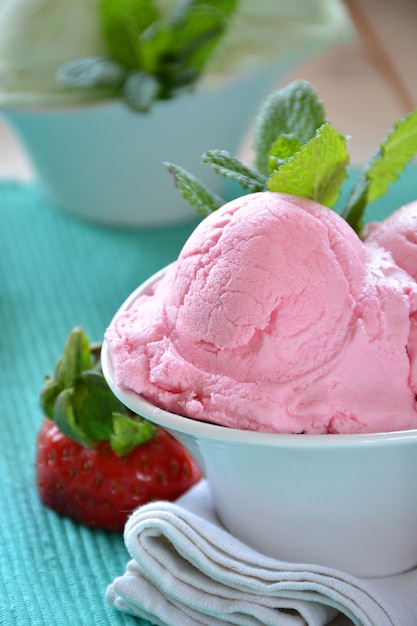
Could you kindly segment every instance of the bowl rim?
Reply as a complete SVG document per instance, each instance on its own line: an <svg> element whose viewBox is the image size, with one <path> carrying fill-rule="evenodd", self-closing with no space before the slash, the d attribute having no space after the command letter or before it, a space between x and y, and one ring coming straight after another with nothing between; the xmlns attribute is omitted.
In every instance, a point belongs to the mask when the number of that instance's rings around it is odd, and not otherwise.
<svg viewBox="0 0 417 626"><path fill-rule="evenodd" d="M132 411L169 430L193 436L199 439L207 439L240 444L274 447L327 449L332 448L354 448L366 446L383 446L390 442L398 442L411 444L417 441L417 429L385 432L353 434L306 434L272 433L268 432L236 429L179 415L165 410L133 391L120 387L116 382L108 343L104 337L101 352L101 366L104 377L115 396ZM137 287L125 300L116 312L114 318L131 307L139 295L149 293L154 283L162 277L175 262L157 271Z"/></svg>

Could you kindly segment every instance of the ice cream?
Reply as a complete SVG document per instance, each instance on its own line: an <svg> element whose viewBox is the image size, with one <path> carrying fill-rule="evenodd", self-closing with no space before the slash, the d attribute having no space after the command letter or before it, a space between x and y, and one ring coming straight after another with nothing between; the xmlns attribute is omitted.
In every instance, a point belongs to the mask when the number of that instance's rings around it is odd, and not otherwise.
<svg viewBox="0 0 417 626"><path fill-rule="evenodd" d="M376 223L371 225L370 232L366 239L367 243L374 243L382 247L391 253L397 265L406 270L417 282L417 200L410 203L398 210L381 223Z"/></svg>
<svg viewBox="0 0 417 626"><path fill-rule="evenodd" d="M364 243L338 214L315 202L277 193L263 192L239 197L204 219L188 239L176 261L154 287L153 294L141 296L129 310L116 316L106 333L117 385L142 395L163 408L182 415L235 428L286 433L362 433L416 428L415 320L417 312L417 284L411 276L394 262L392 255L374 242Z"/></svg>
<svg viewBox="0 0 417 626"><path fill-rule="evenodd" d="M69 2L58 0L3 0L0 4L0 101L8 104L21 103L51 103L61 101L70 102L81 98L80 92L62 87L57 83L56 72L60 65L71 59L91 55L102 55L105 51L105 44L100 29L98 14L99 0L73 0Z"/></svg>

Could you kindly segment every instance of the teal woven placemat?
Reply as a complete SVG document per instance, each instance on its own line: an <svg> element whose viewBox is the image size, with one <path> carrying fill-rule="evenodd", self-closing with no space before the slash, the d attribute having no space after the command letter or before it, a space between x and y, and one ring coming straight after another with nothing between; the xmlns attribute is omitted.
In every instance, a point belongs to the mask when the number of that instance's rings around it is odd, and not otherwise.
<svg viewBox="0 0 417 626"><path fill-rule="evenodd" d="M46 203L36 188L12 185L0 186L0 428L0 625L5 626L55 626L128 625L144 623L122 614L106 604L104 597L106 587L113 578L124 571L127 556L121 536L88 530L56 515L43 507L38 500L34 484L33 460L36 433L42 418L38 404L38 394L45 373L51 374L69 331L80 323L92 340L101 339L109 321L126 296L143 280L176 257L184 241L197 222L169 228L139 231L117 230L85 223L55 210Z"/></svg>
<svg viewBox="0 0 417 626"><path fill-rule="evenodd" d="M116 611L105 603L104 596L107 585L124 570L128 558L121 536L88 530L54 514L39 503L34 484L33 459L36 433L42 418L38 404L38 395L44 374L50 373L71 329L80 323L92 339L100 339L111 318L124 299L148 276L175 259L185 240L198 221L175 227L142 230L114 229L86 223L53 209L44 199L36 187L8 184L0 186L0 414L1 425L0 446L0 626L45 626L137 625L146 623ZM368 210L368 219L380 219L401 205L417 197L417 168L411 165L385 198Z"/></svg>

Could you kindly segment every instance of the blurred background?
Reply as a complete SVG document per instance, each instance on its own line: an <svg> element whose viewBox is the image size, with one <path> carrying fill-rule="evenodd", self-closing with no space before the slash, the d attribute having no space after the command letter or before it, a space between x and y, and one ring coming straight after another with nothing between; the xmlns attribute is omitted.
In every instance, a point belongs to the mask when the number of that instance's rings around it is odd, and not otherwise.
<svg viewBox="0 0 417 626"><path fill-rule="evenodd" d="M417 106L417 2L412 0L344 0L357 35L353 40L330 48L301 62L289 72L284 83L297 78L304 78L314 86L324 103L329 119L341 133L352 135L348 146L353 163L363 163L397 119ZM250 137L247 137L245 149L250 151Z"/></svg>
<svg viewBox="0 0 417 626"><path fill-rule="evenodd" d="M296 78L303 78L309 81L318 92L325 104L329 119L341 133L352 135L349 148L353 163L359 163L365 160L396 119L417 106L417 0L345 0L346 7L357 34L351 41L331 45L329 49L299 61L283 76L279 74L278 87ZM19 140L0 117L0 179L33 180L34 174L31 164ZM242 154L249 162L251 157L251 130L249 129L242 145Z"/></svg>

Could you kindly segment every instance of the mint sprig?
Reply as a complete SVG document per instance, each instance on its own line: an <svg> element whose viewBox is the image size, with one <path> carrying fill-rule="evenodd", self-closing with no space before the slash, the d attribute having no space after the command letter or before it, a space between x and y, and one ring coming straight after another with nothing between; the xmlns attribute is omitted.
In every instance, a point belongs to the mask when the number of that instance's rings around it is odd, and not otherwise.
<svg viewBox="0 0 417 626"><path fill-rule="evenodd" d="M252 192L256 192L264 190L268 179L254 169L249 167L244 164L237 158L233 156L228 152L223 150L212 150L205 152L202 156L202 162L209 165L218 173L224 176L232 179L238 182L243 188Z"/></svg>
<svg viewBox="0 0 417 626"><path fill-rule="evenodd" d="M123 456L134 448L152 437L156 427L145 420L130 413L111 391L101 371L99 360L101 344L91 344L82 328L76 327L69 335L62 356L57 360L53 378L47 377L40 393L40 404L45 415L54 421L62 432L84 446L92 446L101 441L109 440L112 448L118 455Z"/></svg>
<svg viewBox="0 0 417 626"><path fill-rule="evenodd" d="M417 109L395 122L393 127L372 155L361 171L354 187L341 214L346 220L358 233L361 229L363 224L363 218L366 206L380 197L386 192L390 184L394 182L407 164L417 152Z"/></svg>
<svg viewBox="0 0 417 626"><path fill-rule="evenodd" d="M350 158L347 148L347 138L339 133L326 119L323 105L314 89L305 81L298 80L268 96L259 111L254 128L255 167L249 167L234 156L222 150L210 150L203 154L202 161L223 176L237 181L242 188L242 192L269 191L285 193L314 200L330 208L334 206L339 197L342 185L347 177ZM417 109L396 122L391 130L363 168L341 213L359 235L363 225L366 206L385 193L390 184L396 180L405 166L417 152ZM180 193L196 207L203 216L219 208L219 199L193 176L178 166L170 164L169 168Z"/></svg>
<svg viewBox="0 0 417 626"><path fill-rule="evenodd" d="M199 72L204 66L228 26L228 18L234 13L239 0L189 0L180 2L174 8L169 21L172 31L172 39L169 54L184 68L193 68Z"/></svg>
<svg viewBox="0 0 417 626"><path fill-rule="evenodd" d="M125 101L128 106L137 112L145 112L149 110L153 102L157 97L159 89L158 81L151 75L144 72L130 73L123 85L122 89L122 93Z"/></svg>
<svg viewBox="0 0 417 626"><path fill-rule="evenodd" d="M114 93L121 87L126 79L126 72L122 66L116 62L105 57L97 56L93 56L80 59L75 62L68 62L59 68L57 74L57 79L59 83L64 83L68 86L76 88L94 88L98 89L109 90L109 94Z"/></svg>
<svg viewBox="0 0 417 626"><path fill-rule="evenodd" d="M209 58L228 27L230 19L238 5L238 0L178 0L169 11L163 12L157 0L101 0L99 17L108 53L102 57L91 57L71 60L58 69L57 78L59 83L71 88L91 91L98 97L121 97L129 107L138 112L148 111L155 100L171 98L185 89L191 89L200 76Z"/></svg>
<svg viewBox="0 0 417 626"><path fill-rule="evenodd" d="M108 57L118 63L129 71L135 71L143 68L142 63L141 36L151 25L159 20L160 14L155 2L151 0L101 0L99 6L99 17L108 52Z"/></svg>
<svg viewBox="0 0 417 626"><path fill-rule="evenodd" d="M205 217L222 206L226 201L222 198L214 194L194 176L181 167L171 163L165 162L165 165L170 173L173 175L174 181L181 195L193 206L197 209L201 216Z"/></svg>
<svg viewBox="0 0 417 626"><path fill-rule="evenodd" d="M316 92L307 81L297 80L282 89L272 92L265 100L258 113L254 133L255 165L261 174L268 176L270 171L269 166L269 157L273 151L273 146L279 137L289 135L298 139L300 145L307 143L316 133L317 129L321 127L326 120L323 105L319 99Z"/></svg>
<svg viewBox="0 0 417 626"><path fill-rule="evenodd" d="M324 123L316 132L315 136L297 150L294 155L283 159L281 163L273 170L267 182L267 188L271 191L291 194L314 200L329 207L333 206L339 196L341 184L347 176L346 167L349 162L349 155L346 149L346 138L338 133L329 123Z"/></svg>

